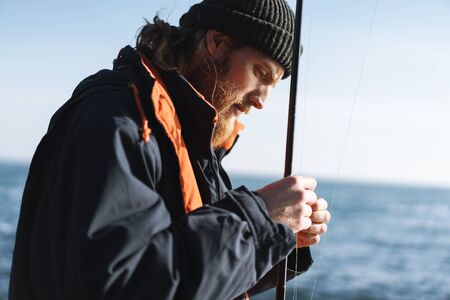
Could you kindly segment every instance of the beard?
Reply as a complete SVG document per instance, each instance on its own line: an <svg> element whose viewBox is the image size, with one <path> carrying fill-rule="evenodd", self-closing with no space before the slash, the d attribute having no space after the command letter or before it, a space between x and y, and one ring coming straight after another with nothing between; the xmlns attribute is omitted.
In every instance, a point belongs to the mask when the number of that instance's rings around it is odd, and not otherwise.
<svg viewBox="0 0 450 300"><path fill-rule="evenodd" d="M215 149L221 148L232 136L237 118L235 113L237 105L241 111L248 112L251 106L244 100L244 95L235 84L229 81L228 77L229 67L229 60L227 56L223 62L215 62L209 57L203 57L202 61L193 69L188 79L191 83L205 98L215 109L217 113L217 121L215 124L212 136L212 147Z"/></svg>

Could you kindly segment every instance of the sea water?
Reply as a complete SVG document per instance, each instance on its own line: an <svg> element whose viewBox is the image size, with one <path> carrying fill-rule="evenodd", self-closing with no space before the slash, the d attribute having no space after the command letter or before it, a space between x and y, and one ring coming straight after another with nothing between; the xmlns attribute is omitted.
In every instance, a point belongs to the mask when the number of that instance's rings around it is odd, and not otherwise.
<svg viewBox="0 0 450 300"><path fill-rule="evenodd" d="M332 217L328 231L319 244L311 247L315 263L309 271L288 283L288 292L287 299L341 299L346 300L405 299L450 300L450 190L433 188L356 183L323 182L319 181L316 193L329 201ZM262 185L265 180L246 177L240 181L254 188ZM274 290L253 298L259 300L274 299Z"/></svg>
<svg viewBox="0 0 450 300"><path fill-rule="evenodd" d="M289 282L287 299L335 299L339 300L414 299L450 300L450 189L445 189L405 186L381 185L345 182L339 183L319 181L317 193L334 204L330 209L333 216L328 231L319 244L312 247L315 263L309 271ZM6 299L14 240L22 193L28 170L28 165L0 163L0 299ZM251 176L234 176L233 182L237 186L243 184L254 190L274 179ZM271 290L263 294L253 297L252 300L274 299L274 292Z"/></svg>

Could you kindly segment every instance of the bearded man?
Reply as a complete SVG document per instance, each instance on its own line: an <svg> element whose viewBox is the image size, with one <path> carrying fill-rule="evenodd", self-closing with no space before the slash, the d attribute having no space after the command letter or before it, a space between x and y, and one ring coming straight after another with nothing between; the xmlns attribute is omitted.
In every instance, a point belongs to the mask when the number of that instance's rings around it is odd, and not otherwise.
<svg viewBox="0 0 450 300"><path fill-rule="evenodd" d="M330 217L326 202L314 193L316 182L313 178L296 176L285 178L252 192L243 186L233 190L229 177L221 166L221 160L231 149L241 128L238 117L252 108L262 109L270 91L281 79L288 77L291 70L293 35L293 14L285 0L206 0L194 6L181 18L179 27L171 26L157 17L141 29L134 49L128 46L121 50L111 70L103 70L85 79L75 90L71 99L57 111L34 156L24 193L14 253L9 299L233 299L255 294L274 286L276 278L274 270L277 263L298 247L298 261L290 260L289 278L306 271L312 262L308 246L317 243Z"/></svg>

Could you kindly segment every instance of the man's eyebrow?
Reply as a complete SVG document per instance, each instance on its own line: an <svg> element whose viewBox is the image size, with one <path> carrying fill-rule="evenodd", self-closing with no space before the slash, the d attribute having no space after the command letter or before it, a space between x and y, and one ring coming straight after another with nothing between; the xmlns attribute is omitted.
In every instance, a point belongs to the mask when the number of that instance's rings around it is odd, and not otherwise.
<svg viewBox="0 0 450 300"><path fill-rule="evenodd" d="M263 62L262 65L271 72L269 72L270 79L272 83L276 83L281 77L281 75L277 76L277 73L274 67L270 64L266 62Z"/></svg>

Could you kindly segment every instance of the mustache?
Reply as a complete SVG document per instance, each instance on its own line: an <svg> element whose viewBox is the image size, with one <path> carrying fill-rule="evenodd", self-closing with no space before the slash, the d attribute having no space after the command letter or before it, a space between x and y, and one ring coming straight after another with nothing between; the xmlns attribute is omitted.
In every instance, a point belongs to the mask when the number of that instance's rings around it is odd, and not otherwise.
<svg viewBox="0 0 450 300"><path fill-rule="evenodd" d="M247 114L248 114L252 107L251 103L248 101L242 100L244 101L242 101L238 103L234 104L242 113Z"/></svg>

